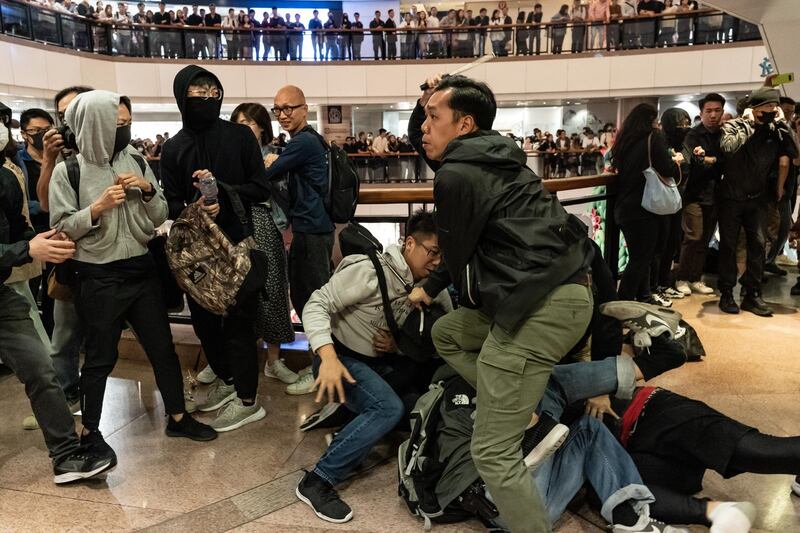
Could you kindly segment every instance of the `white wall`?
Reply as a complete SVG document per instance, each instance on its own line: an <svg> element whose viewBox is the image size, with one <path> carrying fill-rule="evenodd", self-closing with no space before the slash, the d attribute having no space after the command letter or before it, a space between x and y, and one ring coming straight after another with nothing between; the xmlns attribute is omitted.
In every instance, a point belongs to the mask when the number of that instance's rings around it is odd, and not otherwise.
<svg viewBox="0 0 800 533"><path fill-rule="evenodd" d="M763 46L728 45L723 47L586 57L495 60L468 71L470 76L488 82L500 101L684 94L693 92L749 90L761 83L759 64L766 53ZM219 76L224 86L228 105L252 99L269 105L276 91L286 83L301 86L312 104L414 103L419 94L419 84L429 76L457 68L462 63L420 62L389 64L384 62L357 64L232 64L218 62L205 65ZM16 44L0 38L0 93L50 98L57 90L69 85L83 84L124 93L142 102L173 103L172 85L175 74L189 62L182 61L140 62L64 53L53 48Z"/></svg>

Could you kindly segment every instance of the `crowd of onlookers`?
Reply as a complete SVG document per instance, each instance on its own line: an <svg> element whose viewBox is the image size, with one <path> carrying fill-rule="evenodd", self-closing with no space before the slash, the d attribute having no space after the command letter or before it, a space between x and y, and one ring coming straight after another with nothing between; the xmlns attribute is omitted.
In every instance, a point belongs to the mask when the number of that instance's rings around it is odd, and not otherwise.
<svg viewBox="0 0 800 533"><path fill-rule="evenodd" d="M738 38L758 38L758 28L724 14L687 16L704 6L693 0L576 0L563 4L555 14L545 13L540 3L511 11L504 2L492 11L482 8L476 12L470 9L423 10L414 5L409 12L399 13L393 9L368 15L329 12L324 20L316 9L311 19L304 21L299 13L280 13L276 7L259 15L254 9L218 11L215 5L168 10L163 2L153 11L140 1L135 11L124 2L112 3L65 0L36 0L37 4L90 19L115 24L113 32L93 29L91 35L81 28L63 38L78 49L88 49L91 38L94 50L132 56L244 59L249 60L360 60L366 48L366 57L382 60L449 57L478 57L490 52L498 56L562 53L568 34L571 40L568 49L573 52L728 42ZM128 24L158 25L160 30L147 33ZM45 37L51 22L42 18L40 34ZM204 31L189 32L167 31L166 27L199 29ZM656 24L644 16L666 15ZM312 48L313 55L303 51L304 46Z"/></svg>

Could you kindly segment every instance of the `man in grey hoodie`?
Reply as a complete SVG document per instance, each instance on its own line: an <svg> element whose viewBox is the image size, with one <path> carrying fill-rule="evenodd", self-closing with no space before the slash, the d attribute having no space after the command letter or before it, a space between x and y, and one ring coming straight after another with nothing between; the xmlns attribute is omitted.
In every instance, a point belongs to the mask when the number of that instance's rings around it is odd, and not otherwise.
<svg viewBox="0 0 800 533"><path fill-rule="evenodd" d="M75 134L80 153L76 156L80 179L68 171L68 162L59 163L55 168L49 190L50 223L76 242L76 251L70 270L77 278L75 306L86 332L86 357L82 369L80 387L84 429L80 441L99 454L106 454L116 464L115 453L105 442L98 428L107 378L115 366L120 335L126 321L132 326L151 362L169 419L166 430L167 436L186 437L196 440L216 439L216 431L186 415L180 365L175 352L160 283L147 244L154 235L155 228L167 219L167 203L151 170L137 161L141 156L130 145L131 109L128 97L105 91L91 91L77 96L67 108L65 121Z"/></svg>
<svg viewBox="0 0 800 533"><path fill-rule="evenodd" d="M373 262L365 255L346 256L327 284L314 292L303 310L302 319L311 348L315 355L313 365L318 391L316 401L341 402L358 415L339 431L314 469L306 474L296 489L297 498L311 506L317 516L329 522L342 523L352 519L352 509L339 498L334 486L344 480L365 457L376 443L396 426L405 412L404 403L391 383L412 380L428 384L422 366L399 354L386 325L383 302ZM403 246L389 246L381 256L392 311L398 323L402 325L412 309L407 299L409 289L427 277L440 264L441 256L432 213L418 211L407 222ZM448 294L444 291L433 301L448 312L453 309ZM401 372L407 379L398 379Z"/></svg>

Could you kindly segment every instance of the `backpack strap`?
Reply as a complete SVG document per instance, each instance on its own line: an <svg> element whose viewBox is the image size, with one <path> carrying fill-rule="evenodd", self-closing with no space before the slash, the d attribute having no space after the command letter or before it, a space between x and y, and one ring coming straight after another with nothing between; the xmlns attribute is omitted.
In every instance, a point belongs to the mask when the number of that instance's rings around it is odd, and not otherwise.
<svg viewBox="0 0 800 533"><path fill-rule="evenodd" d="M78 207L80 206L80 194L79 190L80 184L80 167L76 154L72 154L64 160L66 165L67 175L70 184L76 194L76 196Z"/></svg>
<svg viewBox="0 0 800 533"><path fill-rule="evenodd" d="M217 185L225 191L233 208L234 212L242 225L246 230L249 226L245 208L240 196L230 185L217 180Z"/></svg>
<svg viewBox="0 0 800 533"><path fill-rule="evenodd" d="M399 337L399 328L396 320L393 314L389 297L385 274L376 252L373 250L367 253L376 271L384 309L384 317L391 332L396 342Z"/></svg>
<svg viewBox="0 0 800 533"><path fill-rule="evenodd" d="M146 177L146 172L147 164L144 158L138 153L129 152L129 155L136 161L140 168L143 177Z"/></svg>

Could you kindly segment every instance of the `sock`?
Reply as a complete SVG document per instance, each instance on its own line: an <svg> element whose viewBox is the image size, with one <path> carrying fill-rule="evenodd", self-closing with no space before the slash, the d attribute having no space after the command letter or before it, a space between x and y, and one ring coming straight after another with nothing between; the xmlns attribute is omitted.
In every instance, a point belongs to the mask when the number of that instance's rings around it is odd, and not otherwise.
<svg viewBox="0 0 800 533"><path fill-rule="evenodd" d="M724 502L719 505L711 512L709 517L712 523L710 529L710 533L748 533L752 525L751 520L739 506L739 502Z"/></svg>
<svg viewBox="0 0 800 533"><path fill-rule="evenodd" d="M252 400L248 401L242 400L243 405L249 407L254 405L255 404L255 400Z"/></svg>
<svg viewBox="0 0 800 533"><path fill-rule="evenodd" d="M633 358L635 363L641 371L644 377L645 382L667 371L678 367L682 365L686 362L686 353L681 344L668 338L668 334L664 332L661 336L652 338L653 343L651 347L642 349L639 355Z"/></svg>
<svg viewBox="0 0 800 533"><path fill-rule="evenodd" d="M618 505L613 509L612 514L613 521L615 525L628 526L628 527L633 526L639 521L639 516L634 509L630 502L626 501Z"/></svg>

